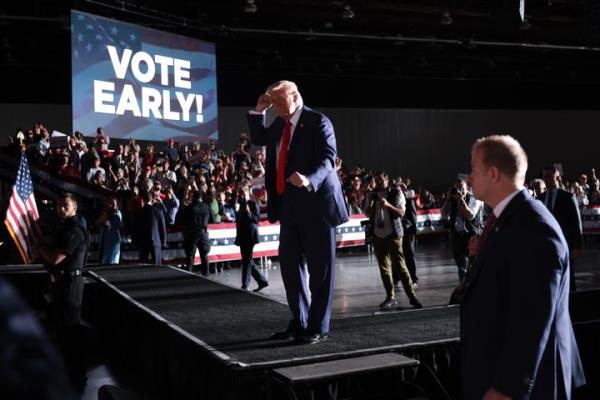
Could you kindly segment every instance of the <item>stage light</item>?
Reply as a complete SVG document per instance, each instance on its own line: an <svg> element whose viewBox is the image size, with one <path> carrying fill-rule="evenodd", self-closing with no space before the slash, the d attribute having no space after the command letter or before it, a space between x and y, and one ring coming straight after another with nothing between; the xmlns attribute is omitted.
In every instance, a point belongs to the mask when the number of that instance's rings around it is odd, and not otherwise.
<svg viewBox="0 0 600 400"><path fill-rule="evenodd" d="M349 4L345 4L342 13L342 18L345 19L351 19L355 17L355 14Z"/></svg>
<svg viewBox="0 0 600 400"><path fill-rule="evenodd" d="M245 5L244 8L244 12L247 13L252 13L250 14L256 13L258 9L256 5L254 0L247 0Z"/></svg>
<svg viewBox="0 0 600 400"><path fill-rule="evenodd" d="M442 16L441 21L440 20L441 25L450 25L453 23L453 19L451 16L449 11L445 11Z"/></svg>

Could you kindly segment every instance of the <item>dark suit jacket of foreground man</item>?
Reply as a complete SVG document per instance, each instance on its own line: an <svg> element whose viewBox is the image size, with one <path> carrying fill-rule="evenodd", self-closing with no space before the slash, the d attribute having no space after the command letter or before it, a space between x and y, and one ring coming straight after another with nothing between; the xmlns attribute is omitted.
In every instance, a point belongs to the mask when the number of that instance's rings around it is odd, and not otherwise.
<svg viewBox="0 0 600 400"><path fill-rule="evenodd" d="M490 387L514 399L537 400L570 399L572 390L585 383L583 372L569 314L569 254L567 245L558 223L542 203L532 198L523 189L507 205L483 245L475 262L473 280L461 306L461 358L463 398L467 400L480 400Z"/></svg>
<svg viewBox="0 0 600 400"><path fill-rule="evenodd" d="M285 170L286 178L296 171L308 177L313 190L288 184L280 197L276 190L276 178L277 148L285 126L285 120L278 116L269 127L265 127L265 115L247 114L252 144L266 147L266 171L265 184L268 195L268 215L271 222L279 220L281 225L279 253L282 275L290 308L299 329L312 333L328 334L333 288L333 270L335 262L335 226L346 222L348 218L340 183L335 170L336 142L332 124L326 116L303 105L297 112L301 113L290 142ZM312 300L309 309L308 292L304 282L303 265L306 260L310 275Z"/></svg>

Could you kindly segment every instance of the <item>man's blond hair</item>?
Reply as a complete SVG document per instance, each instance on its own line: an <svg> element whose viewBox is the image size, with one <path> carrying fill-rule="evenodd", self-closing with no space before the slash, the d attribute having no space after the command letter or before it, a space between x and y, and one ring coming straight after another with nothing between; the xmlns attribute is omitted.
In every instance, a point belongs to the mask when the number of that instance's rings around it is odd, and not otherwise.
<svg viewBox="0 0 600 400"><path fill-rule="evenodd" d="M267 93L284 89L287 93L292 94L298 93L298 89L296 84L294 82L286 80L280 80L270 85L267 89Z"/></svg>
<svg viewBox="0 0 600 400"><path fill-rule="evenodd" d="M473 153L479 150L483 156L482 160L484 165L489 168L496 167L500 173L504 175L519 185L523 185L528 165L528 161L526 153L517 140L508 135L491 135L477 140L474 144L472 149Z"/></svg>
<svg viewBox="0 0 600 400"><path fill-rule="evenodd" d="M286 94L292 96L296 96L300 104L302 103L302 98L296 84L294 82L286 80L281 80L274 83L268 87L266 93L270 95L273 92L284 90Z"/></svg>

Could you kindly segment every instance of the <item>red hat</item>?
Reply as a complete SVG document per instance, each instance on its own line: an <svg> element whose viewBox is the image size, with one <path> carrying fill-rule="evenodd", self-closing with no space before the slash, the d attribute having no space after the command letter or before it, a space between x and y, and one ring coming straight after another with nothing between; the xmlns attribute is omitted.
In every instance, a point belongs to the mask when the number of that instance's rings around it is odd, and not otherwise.
<svg viewBox="0 0 600 400"><path fill-rule="evenodd" d="M169 137L168 142L175 142L175 139L174 138L170 138Z"/></svg>

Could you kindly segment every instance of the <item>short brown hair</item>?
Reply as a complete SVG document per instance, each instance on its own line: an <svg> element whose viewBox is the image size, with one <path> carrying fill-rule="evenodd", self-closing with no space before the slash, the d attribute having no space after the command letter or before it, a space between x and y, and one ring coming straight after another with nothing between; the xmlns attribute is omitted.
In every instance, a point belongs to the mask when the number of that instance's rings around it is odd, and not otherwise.
<svg viewBox="0 0 600 400"><path fill-rule="evenodd" d="M77 207L78 209L78 202L76 197L73 193L67 192L63 192L56 198L57 203L62 200L67 200L73 203L76 209Z"/></svg>
<svg viewBox="0 0 600 400"><path fill-rule="evenodd" d="M57 200L68 199L73 202L76 203L77 203L77 199L75 195L73 193L69 192L63 192L58 196Z"/></svg>
<svg viewBox="0 0 600 400"><path fill-rule="evenodd" d="M472 151L481 150L483 155L483 163L488 167L496 167L503 175L514 180L521 186L524 182L526 173L528 166L528 160L525 152L517 140L508 135L491 135L477 140L473 146Z"/></svg>

